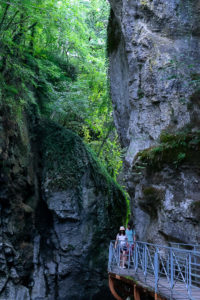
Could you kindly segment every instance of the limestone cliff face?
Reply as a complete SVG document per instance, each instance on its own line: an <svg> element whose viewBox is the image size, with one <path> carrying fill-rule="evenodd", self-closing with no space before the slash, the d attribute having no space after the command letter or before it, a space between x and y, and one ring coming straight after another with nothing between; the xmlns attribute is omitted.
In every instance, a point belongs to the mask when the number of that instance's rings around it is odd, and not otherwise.
<svg viewBox="0 0 200 300"><path fill-rule="evenodd" d="M40 124L33 111L28 118L26 113L22 118L19 127L11 115L9 108L1 109L0 122L0 164L0 211L1 215L0 240L0 300L10 299L31 300L99 299L102 293L106 298L107 273L106 275L107 255L109 242L115 235L118 227L126 213L126 207L124 197L121 191L103 170L89 150L75 134L51 123Z"/></svg>
<svg viewBox="0 0 200 300"><path fill-rule="evenodd" d="M180 131L196 132L199 128L200 122L200 103L199 84L200 66L198 62L200 57L200 1L162 0L129 0L125 1L115 0L110 0L111 8L111 13L108 31L108 51L110 62L110 72L111 92L114 109L115 122L123 146L128 148L125 160L127 185L132 198L132 208L138 228L139 237L144 240L148 236L151 241L177 240L187 242L197 242L199 228L199 224L191 209L193 204L199 206L199 159L192 165L181 159L181 167L176 164L163 163L162 170L147 170L139 173L135 166L140 151L158 146L163 132L174 134ZM148 200L144 192L146 188L158 189L158 194L162 194L161 204L151 210L157 209L153 217L149 210L149 203L140 203ZM179 158L187 157L186 149L183 155L180 149ZM177 152L173 161L177 161ZM173 147L167 150L173 152ZM153 200L158 196L152 195ZM194 151L199 152L199 147ZM143 165L140 170L147 165Z"/></svg>

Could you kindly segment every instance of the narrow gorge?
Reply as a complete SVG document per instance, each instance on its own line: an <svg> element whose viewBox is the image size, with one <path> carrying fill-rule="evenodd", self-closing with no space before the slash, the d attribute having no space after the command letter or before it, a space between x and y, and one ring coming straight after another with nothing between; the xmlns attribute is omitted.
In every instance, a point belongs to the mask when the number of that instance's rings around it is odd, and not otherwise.
<svg viewBox="0 0 200 300"><path fill-rule="evenodd" d="M96 112L94 107L107 83L96 87L92 79L101 75L96 72L91 75L89 66L77 88L86 91L86 77L91 76L87 89L91 92L88 103L71 111L66 105L67 118L59 122L53 117L65 110L59 106L66 91L72 94L69 107L77 95L84 99L85 95L69 89L85 66L74 67L73 58L85 62L83 58L87 50L83 49L78 53L77 38L62 43L61 52L67 55L65 63L52 55L48 63L44 62L49 54L39 47L42 42L53 52L59 43L54 41L57 33L52 25L52 38L40 39L41 32L40 21L34 19L35 9L25 31L27 19L24 14L31 11L20 11L21 6L11 12L6 24L10 4L5 1L0 2L2 12L0 22L0 71L0 263L0 300L113 300L108 288L107 264L109 241L115 239L119 226L127 224L128 216L133 220L138 240L169 246L170 241L191 244L200 244L200 63L200 0L109 0L110 12L107 29L107 46L109 87L112 102L114 122L124 154L123 167L118 177L131 198L127 205L127 196L123 189L109 173L97 157L110 133L109 120ZM99 153L95 154L86 141L95 142L106 128L94 129L100 118L109 129L98 145ZM102 47L101 41L90 43L94 38L91 32L85 39L94 53ZM90 65L95 64L98 60L95 55L88 58ZM92 110L84 120L81 113L86 108ZM19 26L10 29L14 19L19 17ZM71 16L65 9L63 15L64 24ZM52 110L48 94L56 99ZM64 32L70 35L70 28L79 27L77 23ZM41 3L40 14L47 14ZM59 27L59 18L56 14L54 22ZM100 108L104 112L106 104L102 102ZM91 120L96 113L95 127ZM95 100L91 96L94 90L97 94ZM72 47L77 47L76 51L69 53ZM105 113L110 117L113 113L109 110ZM59 42L65 39L64 33L60 38ZM5 34L1 32L4 24ZM73 130L77 125L79 132ZM107 153L112 152L109 147Z"/></svg>

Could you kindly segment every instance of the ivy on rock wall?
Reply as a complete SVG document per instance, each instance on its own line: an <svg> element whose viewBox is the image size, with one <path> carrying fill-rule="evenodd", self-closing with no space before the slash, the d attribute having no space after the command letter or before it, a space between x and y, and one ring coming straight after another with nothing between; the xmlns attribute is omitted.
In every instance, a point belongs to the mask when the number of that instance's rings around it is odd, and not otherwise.
<svg viewBox="0 0 200 300"><path fill-rule="evenodd" d="M87 201L91 201L91 207L89 206L88 210L95 209L97 205L99 210L98 216L101 220L101 228L107 228L106 222L111 222L110 227L111 232L116 232L116 223L120 224L126 221L127 209L127 205L125 201L126 196L122 188L117 183L108 173L94 153L86 144L84 144L81 138L71 131L51 121L46 121L41 123L38 133L40 140L43 168L43 174L42 178L45 196L49 197L49 193L52 195L66 191L70 191L73 195L72 191L76 190L78 206L80 211L84 206L84 200L86 194L91 193ZM93 197L96 200L92 202ZM87 192L85 187L87 185Z"/></svg>
<svg viewBox="0 0 200 300"><path fill-rule="evenodd" d="M146 166L150 167L153 170L159 170L163 168L163 165L171 165L177 169L182 163L189 162L191 166L199 161L200 131L192 132L187 130L174 134L163 132L160 137L160 142L157 146L146 149L138 153L136 160L137 164L136 168L140 168L145 169Z"/></svg>
<svg viewBox="0 0 200 300"><path fill-rule="evenodd" d="M108 195L115 190L122 194L119 198L119 202L125 198L124 191L110 175L100 162L93 150L84 143L81 138L71 131L51 121L43 121L38 130L43 158L45 172L48 173L51 180L51 188L55 187L57 189L55 190L78 187L81 185L81 179L87 168L90 169L91 175L95 185L105 191L105 195ZM124 208L126 212L126 204ZM62 173L62 179L60 176ZM103 184L104 188L101 188Z"/></svg>

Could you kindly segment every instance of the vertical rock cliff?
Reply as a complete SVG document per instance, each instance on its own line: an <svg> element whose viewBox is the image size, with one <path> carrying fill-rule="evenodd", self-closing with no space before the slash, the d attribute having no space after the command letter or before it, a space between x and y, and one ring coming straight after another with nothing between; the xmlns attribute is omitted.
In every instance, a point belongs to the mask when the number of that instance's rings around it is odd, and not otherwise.
<svg viewBox="0 0 200 300"><path fill-rule="evenodd" d="M131 207L138 234L140 239L147 239L153 242L162 242L175 241L191 243L200 242L199 236L200 198L199 132L200 118L200 94L199 90L200 67L199 63L200 55L200 1L162 0L110 0L111 12L108 30L108 52L110 63L110 77L111 93L114 110L115 123L119 133L122 145L127 148L125 160L125 170L127 187L131 196Z"/></svg>
<svg viewBox="0 0 200 300"><path fill-rule="evenodd" d="M8 106L2 106L0 117L0 211L1 215L0 240L0 299L40 300L93 299L100 299L102 293L106 296L107 274L107 256L109 241L115 236L118 226L122 223L126 213L126 202L122 191L103 169L92 153L75 134L53 123L42 122L38 119L35 111L30 110L24 113L19 120L14 119Z"/></svg>

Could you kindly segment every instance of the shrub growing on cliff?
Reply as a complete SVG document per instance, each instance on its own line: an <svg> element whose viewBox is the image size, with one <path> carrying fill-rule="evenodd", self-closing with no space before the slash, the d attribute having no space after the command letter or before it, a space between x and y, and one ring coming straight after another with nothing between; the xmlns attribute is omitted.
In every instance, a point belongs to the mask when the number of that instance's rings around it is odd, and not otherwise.
<svg viewBox="0 0 200 300"><path fill-rule="evenodd" d="M175 134L167 133L163 133L160 138L161 143L158 146L152 147L143 151L139 152L138 157L141 162L146 163L154 169L160 169L165 164L173 164L174 167L177 167L183 163L183 162L188 161L191 163L196 160L199 161L200 139L200 132L196 131L197 132L180 132Z"/></svg>

